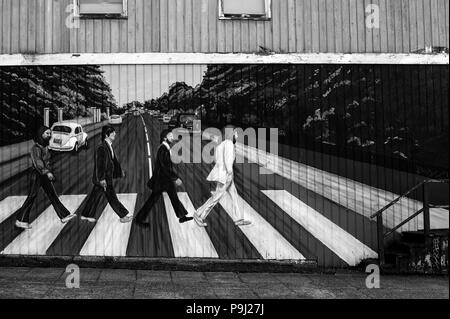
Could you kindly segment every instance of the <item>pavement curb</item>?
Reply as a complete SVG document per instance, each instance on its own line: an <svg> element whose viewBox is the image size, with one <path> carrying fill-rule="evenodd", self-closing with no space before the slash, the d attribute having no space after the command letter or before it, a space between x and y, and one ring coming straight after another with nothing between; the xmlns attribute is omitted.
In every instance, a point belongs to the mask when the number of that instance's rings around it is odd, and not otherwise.
<svg viewBox="0 0 450 319"><path fill-rule="evenodd" d="M334 273L334 270L320 268L315 260L293 261L239 260L201 259L193 258L155 258L133 257L97 257L63 256L59 257L49 256L0 256L0 267L21 267L64 268L70 264L75 264L82 268L101 268L124 269L149 270L180 271L211 272L259 272L282 273Z"/></svg>

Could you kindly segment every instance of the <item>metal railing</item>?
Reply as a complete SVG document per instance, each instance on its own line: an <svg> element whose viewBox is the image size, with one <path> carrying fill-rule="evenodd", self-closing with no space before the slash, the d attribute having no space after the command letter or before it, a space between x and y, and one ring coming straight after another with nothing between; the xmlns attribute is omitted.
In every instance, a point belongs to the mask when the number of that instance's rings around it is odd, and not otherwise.
<svg viewBox="0 0 450 319"><path fill-rule="evenodd" d="M377 223L378 254L380 265L385 264L385 246L384 244L385 238L419 215L423 213L423 229L425 240L425 244L427 246L430 232L430 208L449 208L448 199L446 205L435 205L430 203L427 185L433 183L449 183L449 179L435 180L431 179L429 180L425 180L416 185L395 199L372 215L369 217L372 219L376 217ZM422 186L423 203L423 207L403 221L386 232L384 232L383 225L383 213L388 209L413 192L421 188Z"/></svg>

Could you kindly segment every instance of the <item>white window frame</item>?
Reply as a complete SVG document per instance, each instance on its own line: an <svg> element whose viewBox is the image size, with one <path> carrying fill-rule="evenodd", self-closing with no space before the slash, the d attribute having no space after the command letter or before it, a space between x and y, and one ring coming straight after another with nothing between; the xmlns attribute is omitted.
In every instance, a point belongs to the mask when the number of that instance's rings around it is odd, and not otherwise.
<svg viewBox="0 0 450 319"><path fill-rule="evenodd" d="M218 0L219 15L219 19L222 20L271 20L272 16L271 8L271 4L272 0L264 0L265 2L265 14L263 15L252 15L243 13L239 15L226 15L224 11L224 6L223 1L225 0ZM246 0L241 0L244 1Z"/></svg>
<svg viewBox="0 0 450 319"><path fill-rule="evenodd" d="M111 14L107 13L103 14L99 13L85 13L81 14L80 11L80 4L79 0L73 0L74 12L74 16L78 18L99 19L111 18L112 19L122 18L126 19L128 16L128 0L122 0L123 2L123 9L121 14Z"/></svg>

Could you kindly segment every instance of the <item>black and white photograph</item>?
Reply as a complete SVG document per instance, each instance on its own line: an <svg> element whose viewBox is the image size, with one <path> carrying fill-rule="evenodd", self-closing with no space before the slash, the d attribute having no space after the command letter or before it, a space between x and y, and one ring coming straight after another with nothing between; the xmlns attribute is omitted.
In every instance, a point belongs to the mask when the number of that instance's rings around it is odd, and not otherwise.
<svg viewBox="0 0 450 319"><path fill-rule="evenodd" d="M269 300L334 299L448 299L449 175L449 0L435 0L0 0L0 299L136 299L181 300L175 317L263 317L279 313Z"/></svg>

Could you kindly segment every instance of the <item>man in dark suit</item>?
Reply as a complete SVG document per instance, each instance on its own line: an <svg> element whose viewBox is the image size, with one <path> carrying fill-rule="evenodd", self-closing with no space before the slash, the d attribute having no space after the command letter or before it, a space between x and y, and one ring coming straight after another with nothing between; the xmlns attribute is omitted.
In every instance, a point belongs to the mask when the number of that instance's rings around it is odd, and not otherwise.
<svg viewBox="0 0 450 319"><path fill-rule="evenodd" d="M95 155L94 169L92 181L94 186L88 197L85 207L81 215L81 219L91 222L96 222L95 215L98 203L103 193L104 193L110 205L119 217L122 223L127 223L132 221L133 217L118 199L113 184L113 180L118 178L125 177L119 162L111 144L114 142L116 135L115 129L111 126L106 125L102 129L102 143L96 148Z"/></svg>
<svg viewBox="0 0 450 319"><path fill-rule="evenodd" d="M182 182L173 169L170 144L174 141L173 133L169 130L163 130L160 137L161 144L158 150L152 178L148 182L147 186L152 190L152 194L141 209L136 215L136 221L143 224L147 223L146 218L154 205L161 196L163 192L167 192L177 217L178 217L180 223L184 223L193 219L192 217L187 217L188 213L179 199L177 194L176 187L182 185Z"/></svg>

